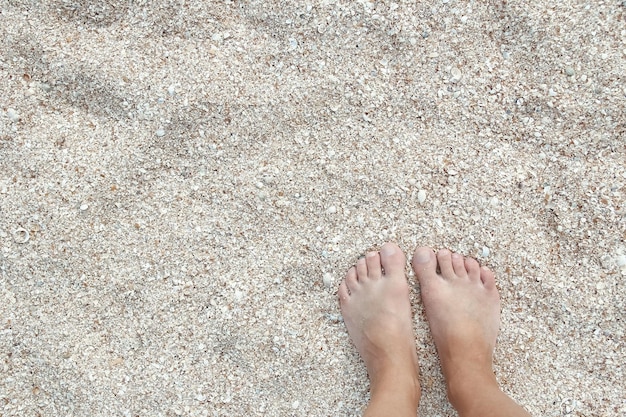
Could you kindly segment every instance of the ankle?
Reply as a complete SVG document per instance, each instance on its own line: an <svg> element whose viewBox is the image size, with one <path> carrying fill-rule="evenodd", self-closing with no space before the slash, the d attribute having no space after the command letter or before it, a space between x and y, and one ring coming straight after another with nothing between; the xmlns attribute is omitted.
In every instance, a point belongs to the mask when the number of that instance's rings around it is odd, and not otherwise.
<svg viewBox="0 0 626 417"><path fill-rule="evenodd" d="M387 402L391 401L408 406L416 410L421 398L421 390L417 373L403 369L399 370L390 369L380 373L376 377L371 379L371 398L372 402L382 401Z"/></svg>
<svg viewBox="0 0 626 417"><path fill-rule="evenodd" d="M457 372L446 377L447 393L450 402L457 411L473 409L473 405L480 401L486 395L490 395L495 391L500 391L499 385L492 370L490 369L469 369Z"/></svg>

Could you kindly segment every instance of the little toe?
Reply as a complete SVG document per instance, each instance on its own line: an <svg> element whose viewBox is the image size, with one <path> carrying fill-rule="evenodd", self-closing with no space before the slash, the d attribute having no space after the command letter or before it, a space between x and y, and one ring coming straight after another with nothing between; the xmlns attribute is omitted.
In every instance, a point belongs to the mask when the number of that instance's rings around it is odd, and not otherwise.
<svg viewBox="0 0 626 417"><path fill-rule="evenodd" d="M365 259L367 266L367 274L368 278L373 279L378 279L382 277L382 268L380 256L378 252L367 252Z"/></svg>
<svg viewBox="0 0 626 417"><path fill-rule="evenodd" d="M432 249L427 247L420 247L415 250L412 260L412 266L417 277L421 285L431 280L439 278L436 271L437 264L437 260Z"/></svg>
<svg viewBox="0 0 626 417"><path fill-rule="evenodd" d="M382 247L380 253L380 261L386 277L404 277L406 259L402 251L395 243L387 242Z"/></svg>
<svg viewBox="0 0 626 417"><path fill-rule="evenodd" d="M486 289L491 289L495 288L495 276L493 272L486 267L484 267L484 266L480 268L480 278L484 285Z"/></svg>
<svg viewBox="0 0 626 417"><path fill-rule="evenodd" d="M446 279L455 279L455 274L454 269L452 265L452 253L446 249L442 249L437 252L437 260L440 271L442 276Z"/></svg>
<svg viewBox="0 0 626 417"><path fill-rule="evenodd" d="M339 285L338 295L340 302L340 304L347 302L350 296L349 290L348 290L347 286L346 281L344 281Z"/></svg>
<svg viewBox="0 0 626 417"><path fill-rule="evenodd" d="M357 282L359 280L363 280L367 278L368 270L367 264L365 258L358 258L355 269Z"/></svg>
<svg viewBox="0 0 626 417"><path fill-rule="evenodd" d="M453 269L456 276L460 278L468 277L467 276L468 274L466 269L463 255L456 253L452 253L451 257Z"/></svg>
<svg viewBox="0 0 626 417"><path fill-rule="evenodd" d="M472 281L477 281L479 280L481 275L480 271L480 267L478 263L475 259L471 258L467 258L465 261L465 267L467 271L467 273L469 277Z"/></svg>
<svg viewBox="0 0 626 417"><path fill-rule="evenodd" d="M357 289L359 284L357 276L357 267L353 266L348 271L346 275L346 277L344 281L349 292L352 293Z"/></svg>

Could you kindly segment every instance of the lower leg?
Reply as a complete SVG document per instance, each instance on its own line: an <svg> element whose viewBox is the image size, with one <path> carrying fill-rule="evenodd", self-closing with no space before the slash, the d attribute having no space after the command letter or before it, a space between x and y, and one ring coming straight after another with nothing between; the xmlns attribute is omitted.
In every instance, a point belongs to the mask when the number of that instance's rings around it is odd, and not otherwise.
<svg viewBox="0 0 626 417"><path fill-rule="evenodd" d="M366 365L370 379L370 402L364 414L367 417L385 416L416 417L420 393L417 357L412 326L408 284L405 275L405 256L395 244L386 243L379 252L370 252L353 267L348 272L339 289L339 295L342 314L350 336Z"/></svg>
<svg viewBox="0 0 626 417"><path fill-rule="evenodd" d="M481 268L476 261L443 249L435 255L430 248L420 248L415 251L412 263L420 284L423 302L431 330L440 358L450 401L461 417L529 417L528 413L500 390L492 368L492 358L499 329L500 301L493 273L486 268ZM441 273L436 273L438 265Z"/></svg>

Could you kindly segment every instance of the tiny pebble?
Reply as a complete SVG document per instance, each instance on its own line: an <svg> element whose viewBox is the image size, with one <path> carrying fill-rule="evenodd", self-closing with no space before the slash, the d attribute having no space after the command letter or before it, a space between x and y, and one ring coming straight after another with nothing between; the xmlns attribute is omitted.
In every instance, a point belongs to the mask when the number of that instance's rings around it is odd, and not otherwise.
<svg viewBox="0 0 626 417"><path fill-rule="evenodd" d="M426 198L426 191L424 190L419 190L417 196L419 204L423 204L425 202Z"/></svg>
<svg viewBox="0 0 626 417"><path fill-rule="evenodd" d="M315 230L317 233L323 232L321 231L323 230L321 226L317 226Z"/></svg>
<svg viewBox="0 0 626 417"><path fill-rule="evenodd" d="M485 258L489 256L490 254L490 249L488 247L484 246L482 249L482 251L481 256Z"/></svg>
<svg viewBox="0 0 626 417"><path fill-rule="evenodd" d="M87 210L89 206L87 205L89 204L83 204L80 206L80 210L83 211Z"/></svg>
<svg viewBox="0 0 626 417"><path fill-rule="evenodd" d="M332 274L327 272L323 276L323 282L326 288L330 288L332 286L333 282L333 278Z"/></svg>
<svg viewBox="0 0 626 417"><path fill-rule="evenodd" d="M174 85L170 85L167 90L169 95L172 96L176 95L175 94L175 87Z"/></svg>
<svg viewBox="0 0 626 417"><path fill-rule="evenodd" d="M570 77L575 75L575 72L573 68L571 67L566 67L565 72L567 76L571 76Z"/></svg>
<svg viewBox="0 0 626 417"><path fill-rule="evenodd" d="M295 400L292 404L292 408L297 409L299 407L300 403L300 402L296 400L296 402Z"/></svg>
<svg viewBox="0 0 626 417"><path fill-rule="evenodd" d="M336 206L330 206L327 211L329 214L333 214L337 212L337 210Z"/></svg>
<svg viewBox="0 0 626 417"><path fill-rule="evenodd" d="M616 258L616 262L617 264L620 268L626 267L626 255L620 255Z"/></svg>
<svg viewBox="0 0 626 417"><path fill-rule="evenodd" d="M18 122L20 118L19 115L15 109L9 108L7 111L7 116L10 120L12 122Z"/></svg>
<svg viewBox="0 0 626 417"><path fill-rule="evenodd" d="M159 129L156 131L156 135L159 137L163 137L165 135L165 131L163 129Z"/></svg>
<svg viewBox="0 0 626 417"><path fill-rule="evenodd" d="M6 238L8 235L4 230L0 230L0 238Z"/></svg>
<svg viewBox="0 0 626 417"><path fill-rule="evenodd" d="M598 282L596 285L596 289L599 290L605 289L606 287L606 283L602 282Z"/></svg>

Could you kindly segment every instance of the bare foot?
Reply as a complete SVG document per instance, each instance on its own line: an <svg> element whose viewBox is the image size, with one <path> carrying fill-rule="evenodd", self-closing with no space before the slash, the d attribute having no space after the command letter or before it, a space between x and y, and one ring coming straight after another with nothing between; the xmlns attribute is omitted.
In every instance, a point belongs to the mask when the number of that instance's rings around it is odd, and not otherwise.
<svg viewBox="0 0 626 417"><path fill-rule="evenodd" d="M408 285L405 275L405 256L397 245L387 242L379 252L370 252L353 267L348 270L346 277L339 287L339 295L342 314L350 336L366 365L371 383L371 402L365 415L383 412L387 415L415 415L420 396L418 377L418 364L412 324Z"/></svg>
<svg viewBox="0 0 626 417"><path fill-rule="evenodd" d="M423 302L433 338L439 354L450 400L461 416L527 416L527 413L500 390L492 369L492 360L500 323L500 301L493 274L487 267L480 267L476 260L442 249L436 254L429 248L417 248L411 262L420 283ZM436 273L438 264L440 273Z"/></svg>

